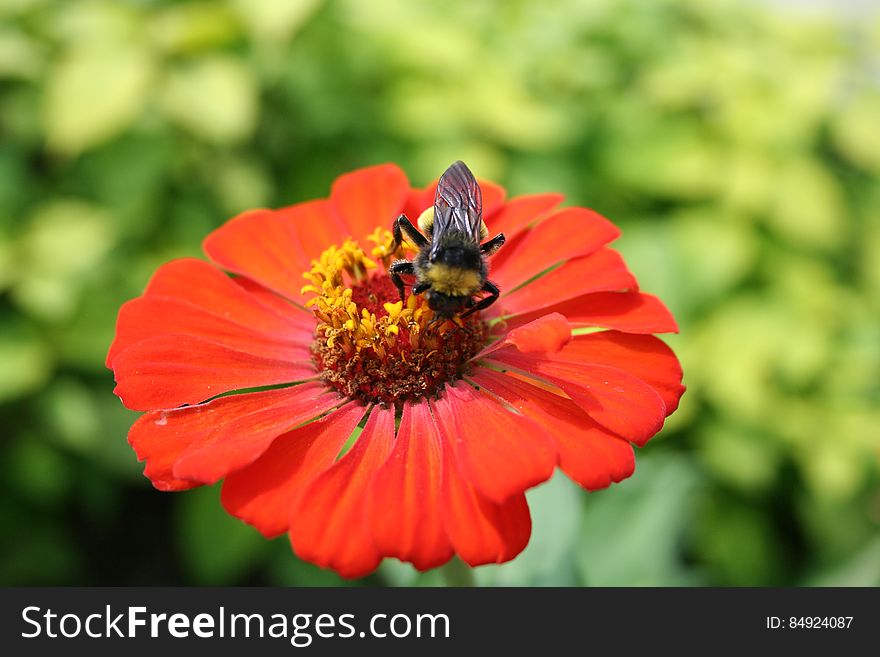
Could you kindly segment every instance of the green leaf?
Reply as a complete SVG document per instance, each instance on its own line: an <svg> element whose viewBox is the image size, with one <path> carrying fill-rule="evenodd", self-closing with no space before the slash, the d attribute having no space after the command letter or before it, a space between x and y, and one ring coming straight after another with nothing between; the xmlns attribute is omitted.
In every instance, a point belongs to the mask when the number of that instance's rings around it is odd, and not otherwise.
<svg viewBox="0 0 880 657"><path fill-rule="evenodd" d="M163 7L150 18L149 29L152 38L165 52L175 54L201 52L228 45L240 37L241 30L235 15L227 4L214 2L205 0L172 5Z"/></svg>
<svg viewBox="0 0 880 657"><path fill-rule="evenodd" d="M36 338L18 331L13 331L6 326L0 325L0 361L0 401L19 397L40 388L48 379L53 366L49 352L45 345Z"/></svg>
<svg viewBox="0 0 880 657"><path fill-rule="evenodd" d="M769 199L773 193L775 186L775 173L776 165L767 150L741 147L734 150L728 157L721 185L720 196L724 203L741 212L747 212L754 215L764 214Z"/></svg>
<svg viewBox="0 0 880 657"><path fill-rule="evenodd" d="M301 560L292 551L290 543L285 536L272 542L273 552L272 557L269 562L269 584L275 586L312 587L350 587L360 585L357 581L343 579L332 570L324 569Z"/></svg>
<svg viewBox="0 0 880 657"><path fill-rule="evenodd" d="M154 64L150 52L133 44L114 43L79 46L61 57L50 72L47 79L43 111L43 119L49 147L59 152L74 155L107 141L126 130L141 113L153 78Z"/></svg>
<svg viewBox="0 0 880 657"><path fill-rule="evenodd" d="M702 432L703 438L700 447L703 460L718 479L729 483L743 490L752 492L766 490L774 484L780 469L779 446L772 436L729 423L704 422Z"/></svg>
<svg viewBox="0 0 880 657"><path fill-rule="evenodd" d="M559 471L547 482L527 492L533 526L529 544L521 554L507 564L482 566L474 570L476 579L480 585L513 586L555 586L572 585L577 582L577 572L574 560L579 548L585 492Z"/></svg>
<svg viewBox="0 0 880 657"><path fill-rule="evenodd" d="M680 457L652 455L638 457L636 472L633 477L604 491L593 493L587 500L577 555L577 565L586 584L592 586L671 586L696 584L695 573L686 570L678 548L689 526L701 484L692 464Z"/></svg>
<svg viewBox="0 0 880 657"><path fill-rule="evenodd" d="M234 216L246 210L259 207L266 207L269 203L272 196L272 184L267 171L259 162L237 158L232 158L219 161L214 165L212 178L217 195L221 202L226 216Z"/></svg>
<svg viewBox="0 0 880 657"><path fill-rule="evenodd" d="M51 506L57 504L67 495L72 483L72 468L68 460L44 438L30 433L22 436L5 451L3 465L4 477L19 494L40 505Z"/></svg>
<svg viewBox="0 0 880 657"><path fill-rule="evenodd" d="M844 587L869 586L880 587L880 539L876 539L843 563L835 565L808 579L805 585L810 586Z"/></svg>
<svg viewBox="0 0 880 657"><path fill-rule="evenodd" d="M441 587L451 585L443 572L450 564L442 566L426 572L420 572L408 563L402 562L394 558L385 558L380 565L376 572L384 585L396 587ZM462 565L463 568L470 568L466 565Z"/></svg>
<svg viewBox="0 0 880 657"><path fill-rule="evenodd" d="M714 206L703 209L681 213L676 218L673 229L679 253L677 258L682 266L675 279L692 303L705 302L722 297L736 285L748 277L753 271L758 259L759 243L752 228L745 219ZM645 272L645 279L650 279L650 272Z"/></svg>
<svg viewBox="0 0 880 657"><path fill-rule="evenodd" d="M860 264L865 284L875 302L875 307L880 294L880 221L871 227L861 244ZM874 218L880 218L880 210L874 209L877 214Z"/></svg>
<svg viewBox="0 0 880 657"><path fill-rule="evenodd" d="M18 306L30 316L50 322L61 323L66 320L74 313L78 300L78 294L74 283L59 276L52 276L37 272L27 272L22 275L12 291L12 297Z"/></svg>
<svg viewBox="0 0 880 657"><path fill-rule="evenodd" d="M30 218L18 245L20 267L13 294L18 305L33 315L53 321L64 320L72 315L79 301L79 291L82 281L101 261L113 245L116 238L112 215L99 206L75 199L56 198L39 207Z"/></svg>
<svg viewBox="0 0 880 657"><path fill-rule="evenodd" d="M843 500L851 498L858 490L865 475L864 461L866 457L871 458L873 449L864 449L847 439L846 435L840 437L836 434L828 435L825 431L816 436L812 436L814 432L803 431L805 443L810 436L815 439L795 455L801 467L805 480L805 485L810 489L830 500ZM876 418L871 418L875 420L863 429L873 431L876 426ZM814 423L814 427L831 424L821 421Z"/></svg>
<svg viewBox="0 0 880 657"><path fill-rule="evenodd" d="M10 243L5 236L7 231L30 203L35 191L35 182L32 177L28 160L30 150L15 143L11 135L7 135L0 149L0 248L10 248ZM2 287L3 265L0 263L0 287ZM0 122L5 117L0 116Z"/></svg>
<svg viewBox="0 0 880 657"><path fill-rule="evenodd" d="M82 584L85 577L82 555L78 551L76 542L69 532L54 516L38 514L20 504L14 507L5 500L0 506L0 523L7 528L15 528L14 532L5 532L0 543L4 556L0 563L0 581L5 586L33 586L38 585L53 586Z"/></svg>
<svg viewBox="0 0 880 657"><path fill-rule="evenodd" d="M782 531L773 515L766 512L759 498L747 500L733 498L718 493L702 500L703 518L696 528L695 544L714 580L724 586L757 586L780 585L792 576L789 569L793 564L786 558L787 554Z"/></svg>
<svg viewBox="0 0 880 657"><path fill-rule="evenodd" d="M201 139L220 144L240 142L250 136L255 127L259 106L257 85L249 67L239 60L219 55L208 56L172 70L166 79L160 97L161 107L168 118Z"/></svg>
<svg viewBox="0 0 880 657"><path fill-rule="evenodd" d="M65 44L92 44L96 43L109 44L119 43L124 44L137 37L142 26L143 13L136 3L110 0L82 0L72 3L58 3L57 11L51 12L48 23L51 27L54 37ZM43 3L47 0L36 0Z"/></svg>
<svg viewBox="0 0 880 657"><path fill-rule="evenodd" d="M848 236L847 212L841 190L838 183L827 168L815 160L802 158L782 167L775 177L775 196L769 217L770 224L783 238L794 244L823 249L833 249L843 244Z"/></svg>
<svg viewBox="0 0 880 657"><path fill-rule="evenodd" d="M99 442L101 431L100 420L95 402L90 390L81 382L70 377L56 378L48 389L41 395L46 419L50 427L53 440L72 450L87 453L93 451Z"/></svg>
<svg viewBox="0 0 880 657"><path fill-rule="evenodd" d="M282 43L290 39L309 19L323 2L323 0L232 0L233 7L247 27L256 43L267 42Z"/></svg>
<svg viewBox="0 0 880 657"><path fill-rule="evenodd" d="M135 453L126 439L129 430L140 414L125 408L117 397L112 394L112 378L109 371L106 376L107 383L94 391L93 400L100 430L87 445L83 445L83 449L88 449L91 463L117 479L144 485L145 481L143 474L144 464L139 462Z"/></svg>
<svg viewBox="0 0 880 657"><path fill-rule="evenodd" d="M880 172L880 133L877 129L877 122L880 115L880 93L866 93L857 96L838 113L834 117L832 125L832 135L835 145L842 154L855 164L869 171Z"/></svg>
<svg viewBox="0 0 880 657"><path fill-rule="evenodd" d="M803 304L793 304L789 295L755 295L736 296L702 320L691 340L683 344L682 355L685 370L697 389L722 413L734 419L766 426L776 423L804 428L798 422L799 416L778 413L780 397L792 391L803 390L820 374L829 350L828 327L819 321L825 317L806 312Z"/></svg>
<svg viewBox="0 0 880 657"><path fill-rule="evenodd" d="M202 585L232 585L260 562L269 548L269 544L258 532L241 521L228 515L224 510L219 499L220 485L198 489L181 494L177 508L176 528L182 559L195 582Z"/></svg>
<svg viewBox="0 0 880 657"><path fill-rule="evenodd" d="M112 246L114 241L113 217L100 206L76 199L55 198L38 208L31 217L20 243L22 259L28 270L66 276L87 271L96 265Z"/></svg>
<svg viewBox="0 0 880 657"><path fill-rule="evenodd" d="M0 29L0 79L7 78L36 79L43 69L46 59L44 47L35 40L23 33L8 27Z"/></svg>
<svg viewBox="0 0 880 657"><path fill-rule="evenodd" d="M80 187L89 191L89 197L114 213L114 227L121 236L142 240L148 237L163 217L155 208L164 198L165 187L174 176L175 157L179 157L177 145L170 135L152 134L128 134L83 156L77 163L76 173Z"/></svg>
<svg viewBox="0 0 880 657"><path fill-rule="evenodd" d="M12 245L8 242L0 241L0 291L5 290L11 283L15 276L16 264L13 254Z"/></svg>
<svg viewBox="0 0 880 657"><path fill-rule="evenodd" d="M643 106L636 104L624 104L615 109L613 130L620 133L608 145L602 165L622 185L644 195L655 195L661 198L684 200L707 198L716 193L720 184L719 171L723 169L726 155L717 140L701 131L699 124L659 116Z"/></svg>

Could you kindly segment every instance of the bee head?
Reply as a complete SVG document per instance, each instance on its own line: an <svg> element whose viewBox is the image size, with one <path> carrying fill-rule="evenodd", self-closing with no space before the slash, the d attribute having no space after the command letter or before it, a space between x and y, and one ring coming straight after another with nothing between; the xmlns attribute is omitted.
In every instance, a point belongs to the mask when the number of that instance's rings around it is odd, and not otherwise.
<svg viewBox="0 0 880 657"><path fill-rule="evenodd" d="M469 308L473 303L470 297L445 295L430 289L426 295L429 306L439 318L449 318Z"/></svg>

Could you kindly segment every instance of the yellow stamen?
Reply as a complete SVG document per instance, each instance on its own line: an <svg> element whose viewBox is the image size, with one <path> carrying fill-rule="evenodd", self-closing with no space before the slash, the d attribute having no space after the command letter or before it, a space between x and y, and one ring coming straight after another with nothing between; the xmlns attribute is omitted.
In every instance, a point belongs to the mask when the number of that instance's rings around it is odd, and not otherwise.
<svg viewBox="0 0 880 657"><path fill-rule="evenodd" d="M376 228L366 239L373 242L377 245L371 249L371 255L383 261L386 266L389 264L392 258L404 257L404 252L405 244L398 245L397 250L392 250L393 238L392 232L386 229L380 228Z"/></svg>
<svg viewBox="0 0 880 657"><path fill-rule="evenodd" d="M405 301L386 302L382 306L386 314L379 316L366 307L360 307L353 300L353 288L370 280L370 271L378 268L376 261L368 257L357 243L348 238L340 247L332 246L323 252L319 259L313 261L309 272L303 275L310 282L302 288L303 294L315 294L304 303L311 308L319 322L318 331L326 336L328 348L338 344L358 352L370 350L383 359L387 354L387 349L395 346L402 329L408 331L408 344L413 349L417 349L434 315L424 298L411 295ZM403 255L403 246L393 253L390 249L392 238L390 231L378 228L367 238L379 245L372 250L372 254L384 263L393 256Z"/></svg>

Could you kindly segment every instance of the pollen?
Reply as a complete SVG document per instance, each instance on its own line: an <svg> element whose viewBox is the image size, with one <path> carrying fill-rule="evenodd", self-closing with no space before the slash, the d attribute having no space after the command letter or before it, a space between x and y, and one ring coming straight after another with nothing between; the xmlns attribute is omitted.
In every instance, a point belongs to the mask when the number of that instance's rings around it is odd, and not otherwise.
<svg viewBox="0 0 880 657"><path fill-rule="evenodd" d="M391 404L405 400L436 396L446 383L460 378L468 372L470 359L486 344L487 326L476 313L463 320L437 320L424 297L408 294L403 302L387 271L392 259L413 256L410 245L403 245L396 251L391 250L393 242L390 231L378 228L367 239L375 244L370 250L370 257L355 240L348 239L340 246L330 246L304 275L307 283L302 290L316 319L315 339L312 348L313 357L325 383L345 396L369 403Z"/></svg>

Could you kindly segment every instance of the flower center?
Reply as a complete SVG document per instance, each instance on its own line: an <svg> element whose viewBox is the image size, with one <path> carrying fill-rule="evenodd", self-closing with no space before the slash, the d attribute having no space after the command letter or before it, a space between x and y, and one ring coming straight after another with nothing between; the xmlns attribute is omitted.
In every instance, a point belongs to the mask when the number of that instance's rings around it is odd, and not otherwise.
<svg viewBox="0 0 880 657"><path fill-rule="evenodd" d="M305 303L314 311L317 323L312 353L324 381L345 396L366 402L387 404L437 395L447 382L456 380L467 373L469 360L485 345L488 335L487 326L476 313L465 319L437 320L425 299L419 296L409 295L403 304L387 270L392 260L414 254L405 244L393 252L389 249L393 239L390 231L378 228L368 239L377 244L369 257L355 241L348 239L340 246L330 246L303 276L311 282L302 289L315 295Z"/></svg>

